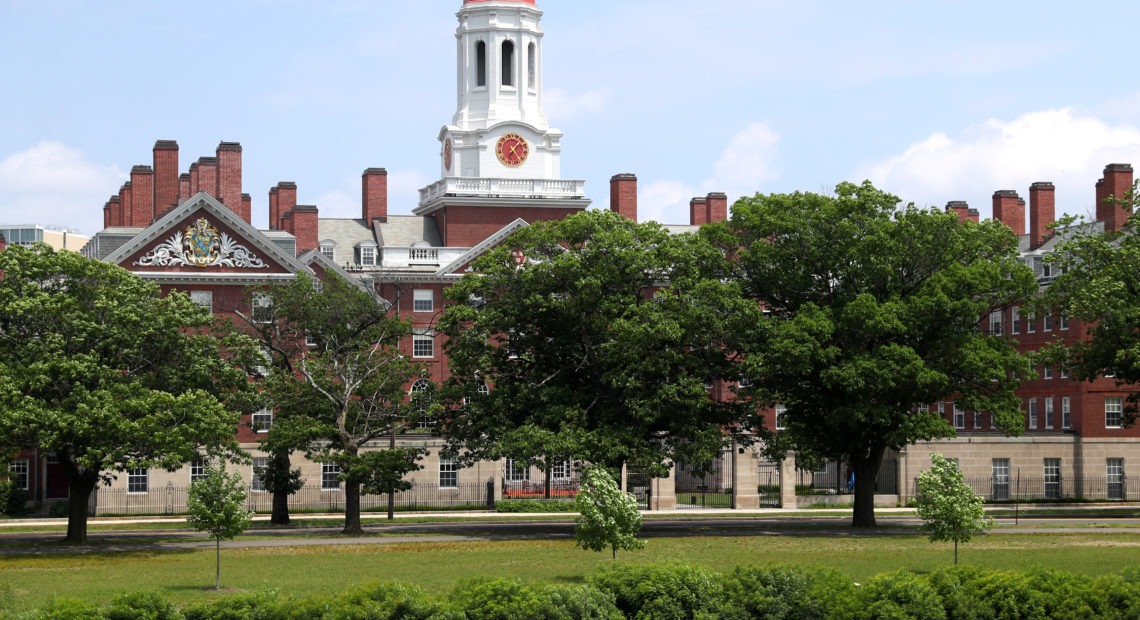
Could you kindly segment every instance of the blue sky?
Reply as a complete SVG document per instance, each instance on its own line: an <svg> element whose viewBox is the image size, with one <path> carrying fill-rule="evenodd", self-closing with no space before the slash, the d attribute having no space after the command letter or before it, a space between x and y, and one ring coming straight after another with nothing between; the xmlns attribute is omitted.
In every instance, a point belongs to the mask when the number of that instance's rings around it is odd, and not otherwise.
<svg viewBox="0 0 1140 620"><path fill-rule="evenodd" d="M988 218L993 191L1013 188L1026 198L1032 181L1051 181L1057 185L1058 211L1084 215L1093 209L1093 185L1108 162L1140 163L1140 83L1133 79L1135 53L1130 26L1140 19L1140 3L1111 0L1099 3L1036 1L987 2L692 0L537 0L543 11L546 111L552 125L563 131L562 177L583 179L596 207L607 207L609 177L626 171L638 175L641 218L686 224L689 197L724 190L731 200L757 192L828 191L839 181L870 179L880 187L925 207L964 199ZM268 189L280 180L296 181L301 204L318 204L322 217L358 217L361 172L368 167L388 168L392 213L410 213L420 188L438 177L438 131L455 112L455 0L148 0L0 0L0 222L69 225L89 234L101 228L103 206L136 164L149 164L155 139L178 140L182 170L225 140L243 144L244 190L253 196L254 224L265 225Z"/></svg>

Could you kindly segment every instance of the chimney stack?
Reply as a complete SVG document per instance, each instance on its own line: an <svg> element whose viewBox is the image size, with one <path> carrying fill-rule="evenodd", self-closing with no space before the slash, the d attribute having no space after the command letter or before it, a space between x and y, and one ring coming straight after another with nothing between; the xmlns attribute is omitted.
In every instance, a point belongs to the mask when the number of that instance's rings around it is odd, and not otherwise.
<svg viewBox="0 0 1140 620"><path fill-rule="evenodd" d="M370 227L375 220L386 224L388 216L387 170L383 168L367 168L362 175L362 218L366 226Z"/></svg>
<svg viewBox="0 0 1140 620"><path fill-rule="evenodd" d="M200 157L198 161L198 191L207 193L216 199L219 198L217 183L218 177L218 161L216 157Z"/></svg>
<svg viewBox="0 0 1140 620"><path fill-rule="evenodd" d="M637 222L637 177L631 173L619 173L610 178L610 210L633 222Z"/></svg>
<svg viewBox="0 0 1140 620"><path fill-rule="evenodd" d="M134 226L133 219L133 200L132 183L129 180L122 185L119 193L121 213L120 218L122 225L127 227Z"/></svg>
<svg viewBox="0 0 1140 620"><path fill-rule="evenodd" d="M297 256L318 248L318 208L313 205L297 205L292 210L292 232L296 239Z"/></svg>
<svg viewBox="0 0 1140 620"><path fill-rule="evenodd" d="M690 200L690 226L699 226L708 223L708 203L707 198L695 197Z"/></svg>
<svg viewBox="0 0 1140 620"><path fill-rule="evenodd" d="M707 210L706 222L710 223L723 222L727 220L728 213L727 196L724 192L713 192L708 194L706 198Z"/></svg>
<svg viewBox="0 0 1140 620"><path fill-rule="evenodd" d="M993 218L999 221L1008 227L1019 237L1025 234L1025 213L1024 204L1015 190L999 190L994 193L992 198L993 212Z"/></svg>
<svg viewBox="0 0 1140 620"><path fill-rule="evenodd" d="M147 227L154 221L154 172L150 166L137 165L132 168L130 175L132 191L131 196L130 225L137 227Z"/></svg>
<svg viewBox="0 0 1140 620"><path fill-rule="evenodd" d="M216 152L216 198L223 204L245 221L251 224L251 213L244 211L241 198L242 190L242 147L238 142L219 142Z"/></svg>
<svg viewBox="0 0 1140 620"><path fill-rule="evenodd" d="M282 181L276 186L277 192L277 218L279 223L277 228L292 233L292 220L287 224L284 219L293 211L297 203L297 186L295 182Z"/></svg>
<svg viewBox="0 0 1140 620"><path fill-rule="evenodd" d="M1040 247L1052 234L1049 228L1055 221L1055 189L1053 184L1048 182L1034 182L1029 189L1030 228L1030 250Z"/></svg>
<svg viewBox="0 0 1140 620"><path fill-rule="evenodd" d="M108 202L109 214L108 227L120 227L124 225L123 220L122 200L120 195L113 195Z"/></svg>
<svg viewBox="0 0 1140 620"><path fill-rule="evenodd" d="M154 203L155 219L159 218L179 204L179 148L177 142L172 140L157 140L153 148L154 192Z"/></svg>
<svg viewBox="0 0 1140 620"><path fill-rule="evenodd" d="M945 210L948 213L953 212L961 223L965 221L969 218L969 210L968 203L964 201L951 201L947 203Z"/></svg>
<svg viewBox="0 0 1140 620"><path fill-rule="evenodd" d="M1096 188L1096 220L1104 222L1106 231L1116 232L1123 228L1130 214L1130 210L1116 202L1125 200L1127 194L1132 187L1133 179L1133 170L1130 164L1114 163L1105 167L1103 178L1098 181Z"/></svg>
<svg viewBox="0 0 1140 620"><path fill-rule="evenodd" d="M190 198L193 194L191 191L191 177L190 173L181 173L178 178L178 205Z"/></svg>

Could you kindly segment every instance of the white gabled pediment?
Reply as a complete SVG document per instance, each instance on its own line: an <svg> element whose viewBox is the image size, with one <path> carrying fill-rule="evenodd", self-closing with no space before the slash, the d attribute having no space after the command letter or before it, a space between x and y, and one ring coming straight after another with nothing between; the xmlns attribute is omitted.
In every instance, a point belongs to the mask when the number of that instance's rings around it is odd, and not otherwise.
<svg viewBox="0 0 1140 620"><path fill-rule="evenodd" d="M435 272L435 276L444 276L454 274L493 247L503 242L512 234L518 230L529 225L525 220L518 218L494 233L453 261L443 266Z"/></svg>
<svg viewBox="0 0 1140 620"><path fill-rule="evenodd" d="M192 197L160 218L108 255L105 260L119 265L147 279L173 281L189 277L234 281L287 279L308 268L261 232L207 193L202 192Z"/></svg>

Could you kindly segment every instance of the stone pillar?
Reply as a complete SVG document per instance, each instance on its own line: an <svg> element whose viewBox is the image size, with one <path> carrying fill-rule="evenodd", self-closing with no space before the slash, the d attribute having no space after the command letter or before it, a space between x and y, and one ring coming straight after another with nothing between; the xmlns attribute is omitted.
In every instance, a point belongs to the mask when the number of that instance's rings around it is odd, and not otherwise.
<svg viewBox="0 0 1140 620"><path fill-rule="evenodd" d="M781 508L788 509L796 509L797 507L795 488L796 480L796 458L794 452L789 451L780 463L780 502Z"/></svg>
<svg viewBox="0 0 1140 620"><path fill-rule="evenodd" d="M732 466L732 508L737 509L753 509L760 507L759 486L758 456L754 448L740 446L734 441L731 448Z"/></svg>
<svg viewBox="0 0 1140 620"><path fill-rule="evenodd" d="M649 510L676 510L675 468L671 467L669 475L663 478L652 478L650 485L651 493L649 505Z"/></svg>

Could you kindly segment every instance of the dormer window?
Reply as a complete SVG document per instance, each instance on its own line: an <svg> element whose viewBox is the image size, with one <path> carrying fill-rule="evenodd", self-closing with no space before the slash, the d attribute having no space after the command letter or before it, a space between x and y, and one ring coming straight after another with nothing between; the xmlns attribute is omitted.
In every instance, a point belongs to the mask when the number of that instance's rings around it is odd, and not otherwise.
<svg viewBox="0 0 1140 620"><path fill-rule="evenodd" d="M322 240L319 245L319 252L331 261L335 262L335 249L336 243L331 240Z"/></svg>
<svg viewBox="0 0 1140 620"><path fill-rule="evenodd" d="M503 86L513 86L514 47L514 43L508 40L503 42L501 55L502 83Z"/></svg>
<svg viewBox="0 0 1140 620"><path fill-rule="evenodd" d="M363 267L371 267L377 265L377 253L378 247L375 241L369 240L360 243L357 247L357 254L358 264Z"/></svg>

